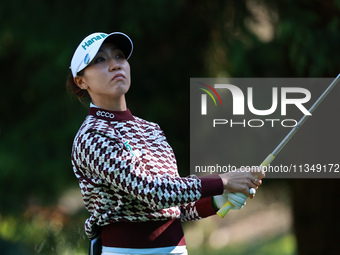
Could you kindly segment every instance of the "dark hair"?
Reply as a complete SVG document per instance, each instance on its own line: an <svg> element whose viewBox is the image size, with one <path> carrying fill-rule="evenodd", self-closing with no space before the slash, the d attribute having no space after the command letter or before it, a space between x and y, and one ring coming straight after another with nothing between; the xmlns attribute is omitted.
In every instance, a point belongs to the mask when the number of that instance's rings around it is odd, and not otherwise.
<svg viewBox="0 0 340 255"><path fill-rule="evenodd" d="M74 78L73 77L72 72L70 72L67 78L66 82L66 86L67 90L70 94L74 94L78 99L81 103L85 103L85 100L89 99L90 101L90 96L88 92L87 91L82 89L74 82ZM77 76L83 76L84 74L84 70L81 71L77 73Z"/></svg>

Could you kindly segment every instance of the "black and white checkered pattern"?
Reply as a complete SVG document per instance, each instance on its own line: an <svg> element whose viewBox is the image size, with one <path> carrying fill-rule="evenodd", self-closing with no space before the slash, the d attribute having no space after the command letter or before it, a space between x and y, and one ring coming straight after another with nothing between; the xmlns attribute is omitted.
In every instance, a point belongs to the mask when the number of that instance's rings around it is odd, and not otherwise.
<svg viewBox="0 0 340 255"><path fill-rule="evenodd" d="M163 132L158 125L135 117L131 120L109 121L94 115L88 115L75 138L72 153L72 163L75 174L78 178L85 206L91 215L85 222L86 235L91 239L96 235L96 226L103 226L113 222L124 221L133 222L167 220L180 218L184 221L201 219L195 207L195 202L201 198L201 180L194 176L182 178L178 175L176 160L172 149L167 142Z"/></svg>

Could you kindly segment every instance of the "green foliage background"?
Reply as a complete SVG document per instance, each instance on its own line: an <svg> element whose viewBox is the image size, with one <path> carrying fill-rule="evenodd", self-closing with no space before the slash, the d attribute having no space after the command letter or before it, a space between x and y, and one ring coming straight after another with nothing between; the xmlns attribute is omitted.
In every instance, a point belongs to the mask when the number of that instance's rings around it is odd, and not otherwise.
<svg viewBox="0 0 340 255"><path fill-rule="evenodd" d="M0 105L0 231L0 247L12 247L10 243L21 244L30 249L35 253L58 254L63 248L58 247L58 243L68 243L60 235L61 231L68 233L77 233L71 240L75 254L84 250L86 240L79 230L72 229L72 225L81 226L86 213L82 211L67 220L73 220L59 227L43 225L44 220L26 212L34 206L53 208L61 194L73 187L77 187L77 181L73 174L70 162L72 140L88 110L66 92L65 83L72 54L79 42L88 34L99 31L106 32L121 31L131 36L135 46L130 62L132 73L132 87L127 96L128 106L135 115L160 123L176 153L181 174L188 175L189 162L189 77L213 77L220 76L245 77L335 77L340 69L339 55L340 35L340 0L315 1L299 0L272 1L266 0L213 1L205 0L151 0L119 1L107 0L95 1L35 0L29 1L13 0L0 2L0 68L1 72L0 81L2 94ZM264 41L248 24L258 24L261 20L257 14L258 6L264 9L273 30L272 38Z"/></svg>

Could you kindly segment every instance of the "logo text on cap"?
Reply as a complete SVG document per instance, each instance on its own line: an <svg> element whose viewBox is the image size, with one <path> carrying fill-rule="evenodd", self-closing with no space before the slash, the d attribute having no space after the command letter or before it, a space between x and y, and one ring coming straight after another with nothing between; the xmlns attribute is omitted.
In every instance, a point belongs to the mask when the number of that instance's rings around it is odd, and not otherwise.
<svg viewBox="0 0 340 255"><path fill-rule="evenodd" d="M82 45L82 46L85 51L87 46L88 47L95 42L103 39L107 37L107 35L105 34L100 34L100 37L99 35L91 38L91 39L84 43L86 44Z"/></svg>

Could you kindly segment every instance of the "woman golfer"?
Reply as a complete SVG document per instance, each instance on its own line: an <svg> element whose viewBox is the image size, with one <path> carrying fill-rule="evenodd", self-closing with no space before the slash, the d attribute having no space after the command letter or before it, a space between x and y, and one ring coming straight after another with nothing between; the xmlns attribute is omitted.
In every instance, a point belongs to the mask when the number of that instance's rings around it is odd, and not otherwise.
<svg viewBox="0 0 340 255"><path fill-rule="evenodd" d="M175 156L163 132L158 125L135 116L128 110L125 95L130 87L130 67L128 61L133 49L133 43L127 35L119 32L109 34L97 33L89 35L80 43L73 56L71 63L71 74L67 83L68 87L73 90L80 100L89 95L91 102L88 115L75 137L72 152L72 162L75 175L78 179L85 206L91 216L85 221L85 231L89 239L100 237L102 242L100 254L187 254L186 245L181 222L197 220L213 215L228 200L234 205L234 209L240 209L245 203L246 197L254 197L249 192L250 187L257 189L262 181L254 177L264 178L263 172L234 172L203 177L190 176L182 179L178 174ZM244 193L234 195L233 191Z"/></svg>

